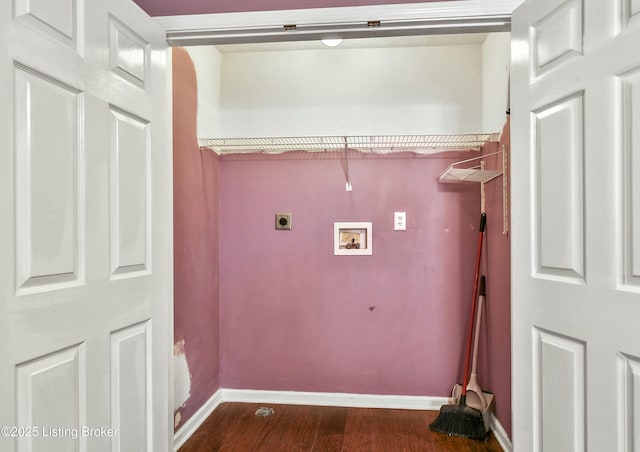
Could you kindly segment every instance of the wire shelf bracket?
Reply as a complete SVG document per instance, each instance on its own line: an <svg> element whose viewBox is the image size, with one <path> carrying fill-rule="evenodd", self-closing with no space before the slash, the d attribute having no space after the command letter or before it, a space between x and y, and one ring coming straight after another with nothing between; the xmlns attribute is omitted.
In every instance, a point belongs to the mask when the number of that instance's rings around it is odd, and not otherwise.
<svg viewBox="0 0 640 452"><path fill-rule="evenodd" d="M503 235L508 234L509 226L508 198L509 194L508 179L508 151L506 145L502 145L502 150L472 158L453 163L440 175L439 181L445 183L450 183L471 182L480 183L481 191L481 211L485 212L485 184L503 175L502 191L503 201ZM502 169L486 169L484 158L502 154L501 165L502 163Z"/></svg>
<svg viewBox="0 0 640 452"><path fill-rule="evenodd" d="M502 175L505 169L484 169L483 160L487 157L500 154L504 151L497 151L492 153L479 156L453 163L440 175L439 182L467 182L486 183Z"/></svg>

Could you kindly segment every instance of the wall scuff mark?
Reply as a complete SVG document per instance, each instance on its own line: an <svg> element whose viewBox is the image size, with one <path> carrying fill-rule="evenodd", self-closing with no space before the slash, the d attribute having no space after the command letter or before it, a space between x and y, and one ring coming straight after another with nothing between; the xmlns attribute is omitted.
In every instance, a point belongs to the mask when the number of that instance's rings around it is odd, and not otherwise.
<svg viewBox="0 0 640 452"><path fill-rule="evenodd" d="M185 352L185 343L184 339L174 344L174 412L175 412L184 407L190 397L191 387L191 378ZM178 424L180 421L180 415L178 412L176 416Z"/></svg>
<svg viewBox="0 0 640 452"><path fill-rule="evenodd" d="M196 70L194 63L186 49L176 47L172 48L173 78L173 142L174 162L173 166L174 184L174 340L176 347L174 361L175 395L175 409L179 409L179 416L175 417L174 431L178 431L212 396L219 388L219 300L218 203L219 158L212 153L200 150L197 138L198 94ZM197 47L197 52L203 53L203 60L216 61L217 50ZM202 76L210 84L208 76L219 72L215 62L210 67L205 64ZM189 353L183 353L186 342Z"/></svg>

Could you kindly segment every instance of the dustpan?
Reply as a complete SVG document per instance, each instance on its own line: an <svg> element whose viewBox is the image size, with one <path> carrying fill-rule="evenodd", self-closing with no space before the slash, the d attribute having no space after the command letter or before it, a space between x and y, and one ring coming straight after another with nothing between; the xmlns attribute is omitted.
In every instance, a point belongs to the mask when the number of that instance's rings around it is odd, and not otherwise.
<svg viewBox="0 0 640 452"><path fill-rule="evenodd" d="M485 275L480 277L480 284L478 296L478 305L477 316L475 320L472 372L467 386L466 397L466 401L467 405L480 411L482 415L485 431L488 432L490 427L491 410L493 403L493 393L482 390L477 382L476 375L478 347L479 337L484 301L486 294ZM462 385L456 384L452 392L452 397L455 404L460 399L462 392Z"/></svg>
<svg viewBox="0 0 640 452"><path fill-rule="evenodd" d="M467 392L467 397L466 401L467 405L480 411L482 414L485 430L487 433L490 429L491 414L493 407L494 393L482 391L486 402L486 406L483 410L482 403L479 402L479 398L470 397L471 392ZM462 391L462 387L460 384L456 384L453 389L452 394L452 400L454 404L458 403Z"/></svg>

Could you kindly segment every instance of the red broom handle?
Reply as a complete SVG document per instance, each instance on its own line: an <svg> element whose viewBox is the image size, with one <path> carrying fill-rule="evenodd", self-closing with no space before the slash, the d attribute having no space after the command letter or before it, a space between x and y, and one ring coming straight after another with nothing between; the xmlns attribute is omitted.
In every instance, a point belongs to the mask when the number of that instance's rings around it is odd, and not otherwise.
<svg viewBox="0 0 640 452"><path fill-rule="evenodd" d="M473 325L475 320L477 308L477 297L482 251L484 234L486 223L486 213L482 213L480 221L477 252L476 267L475 271L473 293L471 314L470 317L470 325L465 358L462 388L461 397L466 396L468 382L467 378L469 370L470 358L473 340Z"/></svg>

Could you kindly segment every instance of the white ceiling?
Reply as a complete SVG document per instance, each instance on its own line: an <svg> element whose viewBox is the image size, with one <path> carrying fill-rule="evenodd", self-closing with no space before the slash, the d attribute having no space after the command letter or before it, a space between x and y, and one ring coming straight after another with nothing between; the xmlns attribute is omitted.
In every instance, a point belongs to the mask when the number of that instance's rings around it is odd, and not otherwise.
<svg viewBox="0 0 640 452"><path fill-rule="evenodd" d="M466 34L444 34L398 37L365 38L359 39L346 39L335 49L374 48L405 47L445 46L454 45L481 45L487 37L487 33L468 33ZM333 49L324 46L320 41L290 41L284 42L216 45L216 49L223 53L278 51L301 50L316 50L325 49L329 51Z"/></svg>

